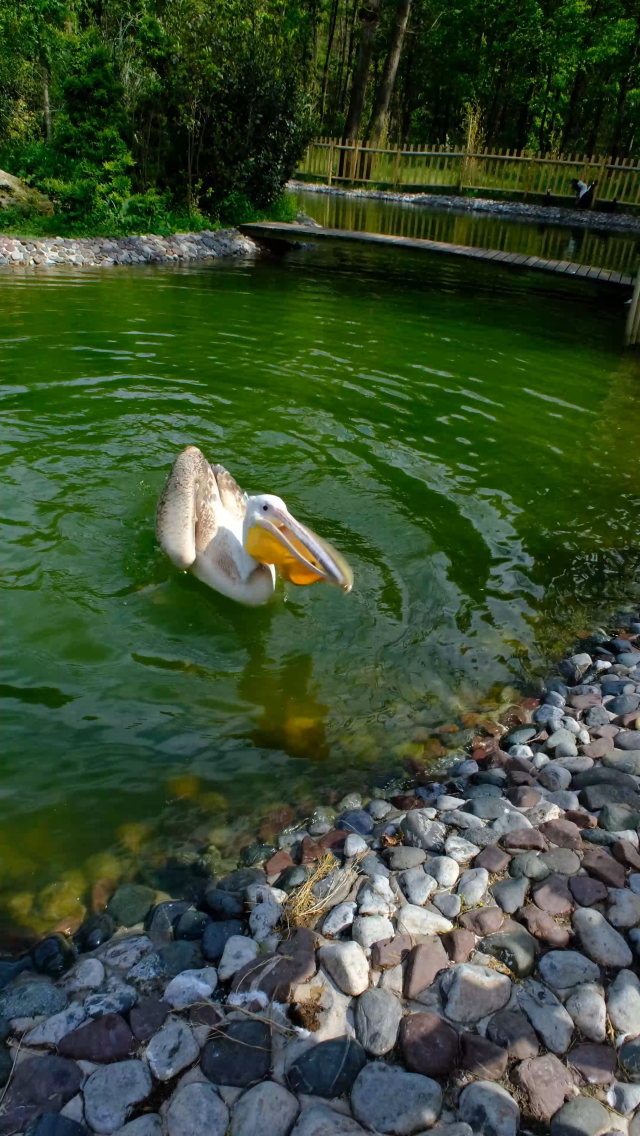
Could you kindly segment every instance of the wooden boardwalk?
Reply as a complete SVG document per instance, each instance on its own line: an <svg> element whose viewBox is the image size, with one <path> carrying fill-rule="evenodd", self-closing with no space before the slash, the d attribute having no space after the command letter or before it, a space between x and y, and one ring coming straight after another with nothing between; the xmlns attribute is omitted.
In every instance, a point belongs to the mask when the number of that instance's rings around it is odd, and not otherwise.
<svg viewBox="0 0 640 1136"><path fill-rule="evenodd" d="M530 269L630 288L634 287L634 277L623 273L566 261L550 260L538 257L436 241L383 234L316 227L280 222L260 222L241 225L240 230L248 236L265 242L302 241L306 242L325 241L348 241L411 249L489 262L511 268Z"/></svg>

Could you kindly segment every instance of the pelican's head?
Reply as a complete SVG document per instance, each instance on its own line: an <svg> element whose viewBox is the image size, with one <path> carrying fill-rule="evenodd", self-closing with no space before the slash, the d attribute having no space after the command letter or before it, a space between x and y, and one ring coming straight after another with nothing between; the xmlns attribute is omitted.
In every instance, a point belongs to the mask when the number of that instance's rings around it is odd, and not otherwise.
<svg viewBox="0 0 640 1136"><path fill-rule="evenodd" d="M348 564L332 546L291 515L282 499L270 493L247 497L244 527L244 548L255 560L276 566L283 577L298 585L306 585L321 580L350 592L353 582L353 574Z"/></svg>

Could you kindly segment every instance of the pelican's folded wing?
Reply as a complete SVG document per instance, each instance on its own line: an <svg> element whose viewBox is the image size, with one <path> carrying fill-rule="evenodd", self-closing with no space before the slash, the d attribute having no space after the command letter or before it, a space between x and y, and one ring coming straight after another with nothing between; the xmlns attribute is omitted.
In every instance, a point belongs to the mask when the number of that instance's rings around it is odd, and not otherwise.
<svg viewBox="0 0 640 1136"><path fill-rule="evenodd" d="M160 497L156 515L156 534L162 548L177 567L185 571L194 563L197 551L204 551L215 534L217 528L216 513L220 500L216 479L209 463L197 447L188 446L178 456L174 462Z"/></svg>
<svg viewBox="0 0 640 1136"><path fill-rule="evenodd" d="M216 465L212 467L215 476L222 506L232 515L244 519L246 512L246 497L231 474L221 465Z"/></svg>

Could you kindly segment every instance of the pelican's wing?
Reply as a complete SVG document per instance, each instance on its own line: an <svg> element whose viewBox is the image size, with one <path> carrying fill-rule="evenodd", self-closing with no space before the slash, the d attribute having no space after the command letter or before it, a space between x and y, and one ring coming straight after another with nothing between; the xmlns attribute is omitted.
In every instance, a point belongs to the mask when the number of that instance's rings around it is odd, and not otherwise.
<svg viewBox="0 0 640 1136"><path fill-rule="evenodd" d="M244 519L246 512L246 496L241 490L237 483L230 473L220 465L214 465L212 469L215 476L222 506L233 516Z"/></svg>
<svg viewBox="0 0 640 1136"><path fill-rule="evenodd" d="M194 563L197 551L204 551L215 534L218 526L217 517L221 502L215 475L209 463L197 447L188 446L178 456L174 462L162 492L156 514L156 535L163 549L178 568L186 570Z"/></svg>

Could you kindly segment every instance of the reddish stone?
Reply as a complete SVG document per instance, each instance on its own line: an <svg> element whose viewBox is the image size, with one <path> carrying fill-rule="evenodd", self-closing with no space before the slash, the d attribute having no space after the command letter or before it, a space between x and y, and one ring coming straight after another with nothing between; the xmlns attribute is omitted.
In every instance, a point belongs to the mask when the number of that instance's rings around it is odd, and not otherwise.
<svg viewBox="0 0 640 1136"><path fill-rule="evenodd" d="M527 828L525 829L517 829L512 832L506 834L502 839L504 846L511 851L523 851L532 850L549 851L549 846L540 829L536 828Z"/></svg>
<svg viewBox="0 0 640 1136"><path fill-rule="evenodd" d="M117 881L112 879L104 878L97 881L93 884L91 894L91 908L94 913L100 913L105 910L109 900L117 887Z"/></svg>
<svg viewBox="0 0 640 1136"><path fill-rule="evenodd" d="M302 841L301 850L301 864L303 865L311 863L321 858L326 848L309 836L305 836ZM342 835L346 838L346 834Z"/></svg>
<svg viewBox="0 0 640 1136"><path fill-rule="evenodd" d="M547 943L554 948L561 949L567 946L570 936L569 931L557 924L550 914L534 905L528 905L518 911L518 918L525 924L531 935Z"/></svg>
<svg viewBox="0 0 640 1136"><path fill-rule="evenodd" d="M533 774L535 770L535 767L529 759L522 757L509 757L509 759L505 766L506 771L510 773L515 772L521 772L529 774Z"/></svg>
<svg viewBox="0 0 640 1136"><path fill-rule="evenodd" d="M445 724L435 728L434 732L437 734L451 734L459 732L459 727L454 724Z"/></svg>
<svg viewBox="0 0 640 1136"><path fill-rule="evenodd" d="M623 888L625 883L625 868L619 863L607 852L603 849L593 849L586 852L582 861L582 867L587 871L589 875L600 881L609 887Z"/></svg>
<svg viewBox="0 0 640 1136"><path fill-rule="evenodd" d="M550 875L544 880L534 885L533 896L535 904L543 911L553 915L567 915L571 913L575 906L573 898L567 886L567 877L559 875Z"/></svg>
<svg viewBox="0 0 640 1136"><path fill-rule="evenodd" d="M614 858L626 867L634 869L635 872L640 871L640 855L632 843L626 839L622 839L615 842L611 847L611 852Z"/></svg>
<svg viewBox="0 0 640 1136"><path fill-rule="evenodd" d="M270 842L274 835L280 832L293 822L294 818L294 813L292 808L287 805L282 805L267 812L262 820L259 830L259 834L262 840L266 842Z"/></svg>
<svg viewBox="0 0 640 1136"><path fill-rule="evenodd" d="M569 694L567 701L570 706L579 711L587 709L594 706L599 706L602 702L602 698L601 694L590 693L582 695L573 694Z"/></svg>
<svg viewBox="0 0 640 1136"><path fill-rule="evenodd" d="M485 1037L476 1034L464 1033L460 1037L461 1053L461 1067L469 1071L475 1076L484 1080L498 1080L504 1075L508 1061L508 1052Z"/></svg>
<svg viewBox="0 0 640 1136"><path fill-rule="evenodd" d="M420 798L412 794L404 794L391 799L391 803L398 809L402 811L408 811L410 810L424 807L424 801Z"/></svg>
<svg viewBox="0 0 640 1136"><path fill-rule="evenodd" d="M534 786L534 779L530 773L519 771L513 771L508 773L508 784L512 786Z"/></svg>
<svg viewBox="0 0 640 1136"><path fill-rule="evenodd" d="M161 1028L171 1008L169 1004L159 999L144 999L130 1010L130 1025L134 1035L138 1041L147 1041Z"/></svg>
<svg viewBox="0 0 640 1136"><path fill-rule="evenodd" d="M496 845L491 844L485 847L475 858L473 862L474 867L481 867L494 874L500 873L507 868L511 860L509 855Z"/></svg>
<svg viewBox="0 0 640 1136"><path fill-rule="evenodd" d="M410 935L401 935L378 941L371 946L371 967L376 970L386 970L397 966L406 959L414 945L414 941Z"/></svg>
<svg viewBox="0 0 640 1136"><path fill-rule="evenodd" d="M545 822L539 826L539 831L550 841L558 846L573 849L581 849L583 845L580 831L576 825L570 821L562 819L558 819Z"/></svg>
<svg viewBox="0 0 640 1136"><path fill-rule="evenodd" d="M499 747L497 739L493 737L489 738L478 736L473 738L471 744L473 751L483 754L487 756L491 753L495 752Z"/></svg>
<svg viewBox="0 0 640 1136"><path fill-rule="evenodd" d="M606 899L608 894L607 889L602 882L589 876L574 876L569 879L569 886L572 893L578 906L586 907Z"/></svg>
<svg viewBox="0 0 640 1136"><path fill-rule="evenodd" d="M507 795L508 800L518 808L526 809L534 807L541 799L541 795L539 791L529 786L518 786L508 790Z"/></svg>
<svg viewBox="0 0 640 1136"><path fill-rule="evenodd" d="M189 1020L192 1025L197 1026L205 1025L213 1029L218 1029L225 1022L225 1014L219 1005L208 1003L201 1003L191 1007L189 1011Z"/></svg>
<svg viewBox="0 0 640 1136"><path fill-rule="evenodd" d="M109 1063L123 1060L133 1049L134 1038L129 1026L118 1013L108 1013L62 1037L58 1043L57 1048L61 1056L101 1063Z"/></svg>
<svg viewBox="0 0 640 1136"><path fill-rule="evenodd" d="M278 875L287 868L292 867L294 863L288 852L281 850L274 854L269 861L266 862L265 869L267 875Z"/></svg>
<svg viewBox="0 0 640 1136"><path fill-rule="evenodd" d="M525 1094L528 1102L528 1111L533 1119L546 1122L561 1108L565 1101L574 1095L574 1084L570 1073L554 1054L548 1053L543 1056L524 1060L511 1074L512 1079Z"/></svg>
<svg viewBox="0 0 640 1136"><path fill-rule="evenodd" d="M335 849L341 851L344 845L345 840L349 833L342 830L332 830L320 838L318 842L324 850Z"/></svg>
<svg viewBox="0 0 640 1136"><path fill-rule="evenodd" d="M610 1085L615 1079L615 1073L617 1061L615 1050L611 1046L585 1043L574 1047L568 1055L568 1064L573 1072L576 1083L580 1085Z"/></svg>
<svg viewBox="0 0 640 1136"><path fill-rule="evenodd" d="M466 913L461 916L459 920L463 927L477 935L482 937L498 932L504 921L504 915L501 909L497 905L484 908L480 908Z"/></svg>
<svg viewBox="0 0 640 1136"><path fill-rule="evenodd" d="M456 964L466 962L475 949L476 936L472 931L462 928L455 928L455 929L442 935L441 938L448 955L452 963Z"/></svg>
<svg viewBox="0 0 640 1136"><path fill-rule="evenodd" d="M615 719L615 722L626 729L640 729L640 710L635 710L634 712L620 716Z"/></svg>
<svg viewBox="0 0 640 1136"><path fill-rule="evenodd" d="M316 974L316 963L313 932L306 928L298 928L292 935L290 939L281 941L275 953L262 955L246 964L233 977L231 990L235 994L248 994L262 992L270 1000L285 1002L289 1001L296 986L307 981Z"/></svg>
<svg viewBox="0 0 640 1136"><path fill-rule="evenodd" d="M405 1065L410 1071L434 1078L444 1078L455 1068L458 1058L458 1036L454 1028L435 1013L414 1013L403 1018L400 1027L400 1044Z"/></svg>
<svg viewBox="0 0 640 1136"><path fill-rule="evenodd" d="M406 998L413 999L424 990L431 986L437 974L449 967L449 959L439 937L433 937L427 942L414 946L407 957L406 970L404 981L404 994Z"/></svg>
<svg viewBox="0 0 640 1136"><path fill-rule="evenodd" d="M597 827L598 821L597 817L583 810L567 810L563 819L567 820L575 824L579 829L583 829L587 828L591 829Z"/></svg>
<svg viewBox="0 0 640 1136"><path fill-rule="evenodd" d="M610 724L595 727L590 729L589 731L592 738L602 738L606 737L613 738L619 733L619 728L611 723Z"/></svg>
<svg viewBox="0 0 640 1136"><path fill-rule="evenodd" d="M584 755L595 760L603 758L608 753L613 751L613 741L611 737L600 737L590 742L582 747L582 751Z"/></svg>
<svg viewBox="0 0 640 1136"><path fill-rule="evenodd" d="M498 749L489 755L486 762L487 769L504 768L509 760L509 755L505 752L499 749ZM478 756L474 752L473 756L474 760L481 761L483 760L482 755Z"/></svg>

